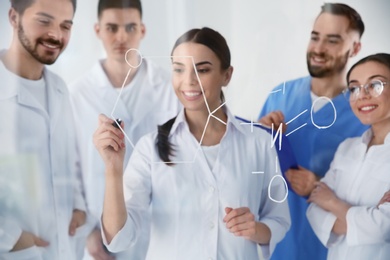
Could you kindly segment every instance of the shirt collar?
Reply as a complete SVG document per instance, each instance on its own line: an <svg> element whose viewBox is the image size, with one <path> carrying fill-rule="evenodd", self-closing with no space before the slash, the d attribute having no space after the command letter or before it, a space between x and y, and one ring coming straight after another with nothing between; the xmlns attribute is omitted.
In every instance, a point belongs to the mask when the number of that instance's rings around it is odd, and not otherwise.
<svg viewBox="0 0 390 260"><path fill-rule="evenodd" d="M371 140L372 136L372 129L370 128L364 132L362 136L362 143L365 143L363 144L368 145Z"/></svg>
<svg viewBox="0 0 390 260"><path fill-rule="evenodd" d="M370 142L372 138L373 133L372 132L372 128L370 128L364 132L362 136L362 143L365 143L363 144L368 145ZM390 143L390 131L386 136L384 140L384 144L386 144Z"/></svg>
<svg viewBox="0 0 390 260"><path fill-rule="evenodd" d="M2 83L3 88L0 89L2 93L2 99L7 99L11 97L20 95L22 91L23 93L27 89L19 87L23 84L23 83L31 81L28 79L23 78L7 69L2 61L0 61L0 75L7 75L3 79L3 85ZM49 82L51 78L48 76L50 72L48 70L45 65L43 68L42 79L49 85L48 80ZM57 84L52 84L54 88L58 91L62 93L63 91L59 85ZM0 51L0 56L4 54L4 52Z"/></svg>
<svg viewBox="0 0 390 260"><path fill-rule="evenodd" d="M384 142L385 144L390 143L390 131L386 136Z"/></svg>
<svg viewBox="0 0 390 260"><path fill-rule="evenodd" d="M92 69L93 73L94 81L95 81L97 86L101 88L108 88L112 89L113 87L110 81L106 72L103 67L103 63L105 62L105 59L100 59L94 66ZM147 63L144 59L142 63L140 66L139 65L137 72L134 76L134 78L124 87L127 87L133 84L135 84L139 81L140 77L141 79L147 76L146 74L145 76L147 69ZM126 64L126 65L123 66L128 66L128 70L129 70L133 69ZM151 82L152 82L149 78L147 79ZM125 79L124 77L123 82Z"/></svg>
<svg viewBox="0 0 390 260"><path fill-rule="evenodd" d="M92 69L93 73L94 81L96 82L96 86L102 88L112 88L112 85L108 78L107 74L106 73L103 68L103 65L104 59L102 59L98 61Z"/></svg>
<svg viewBox="0 0 390 260"><path fill-rule="evenodd" d="M171 129L170 134L171 135L181 127L187 127L189 130L185 117L184 108L183 108L176 117L174 124L173 124Z"/></svg>

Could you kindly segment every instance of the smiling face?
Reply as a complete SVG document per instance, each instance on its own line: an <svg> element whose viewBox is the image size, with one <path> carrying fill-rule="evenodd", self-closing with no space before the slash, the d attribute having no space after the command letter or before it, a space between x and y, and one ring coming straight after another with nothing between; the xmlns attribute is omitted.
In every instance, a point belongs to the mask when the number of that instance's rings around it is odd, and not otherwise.
<svg viewBox="0 0 390 260"><path fill-rule="evenodd" d="M100 16L99 21L95 26L95 30L98 37L101 39L107 54L107 59L117 60L115 61L125 62L125 54L130 48L138 49L141 41L145 34L145 27L141 20L141 14L136 8L126 8L122 9L118 8L110 8L104 10Z"/></svg>
<svg viewBox="0 0 390 260"><path fill-rule="evenodd" d="M177 46L173 52L172 63L173 70L172 81L175 92L177 96L187 111L207 111L205 100L206 99L210 109L212 111L221 105L221 96L222 86L226 86L230 80L232 72L232 66L225 70L221 70L221 62L213 51L204 45L191 42L186 42ZM194 68L195 63L196 73Z"/></svg>
<svg viewBox="0 0 390 260"><path fill-rule="evenodd" d="M349 86L356 85L364 85L373 81L374 80L379 80L385 83L383 91L379 96L375 97L372 96L363 89L362 88L356 101L352 101L350 102L352 110L362 123L368 125L377 126L384 125L389 125L390 121L390 92L389 88L390 80L390 69L386 66L380 63L373 61L368 61L357 66L351 71L348 84Z"/></svg>
<svg viewBox="0 0 390 260"><path fill-rule="evenodd" d="M349 22L346 17L339 15L335 15L328 13L322 13L317 18L314 25L307 51L307 64L309 72L312 77L322 78L342 73L345 70L349 57L353 56L360 50L359 33L349 29Z"/></svg>
<svg viewBox="0 0 390 260"><path fill-rule="evenodd" d="M13 9L11 9L10 16L13 25L17 31L18 39L23 52L25 52L39 62L43 64L53 64L67 45L69 41L72 25L72 21L74 12L72 3L68 0L53 1L51 0L36 0L32 5L25 10L23 14L19 14Z"/></svg>

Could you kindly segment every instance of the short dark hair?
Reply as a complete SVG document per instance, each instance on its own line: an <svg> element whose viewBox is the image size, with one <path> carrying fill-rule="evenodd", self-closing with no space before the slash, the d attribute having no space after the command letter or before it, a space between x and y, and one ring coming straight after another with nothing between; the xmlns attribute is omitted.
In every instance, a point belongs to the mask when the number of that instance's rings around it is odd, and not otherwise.
<svg viewBox="0 0 390 260"><path fill-rule="evenodd" d="M357 68L357 66L371 61L379 63L385 66L390 70L390 54L386 53L378 53L376 54L370 55L366 57L363 58L354 64L349 70L346 77L348 83L349 81L351 72L353 71L356 66Z"/></svg>
<svg viewBox="0 0 390 260"><path fill-rule="evenodd" d="M133 8L138 10L140 14L141 19L142 17L142 5L140 0L99 0L98 7L98 18L100 18L103 11L107 9L116 8L122 9L127 8Z"/></svg>
<svg viewBox="0 0 390 260"><path fill-rule="evenodd" d="M11 4L11 6L17 13L22 14L23 14L25 10L33 4L36 0L10 0ZM74 12L75 14L76 8L76 1L78 0L70 0L73 6Z"/></svg>
<svg viewBox="0 0 390 260"><path fill-rule="evenodd" d="M349 27L350 29L358 32L360 37L363 35L365 28L364 24L360 15L356 10L349 6L345 4L339 3L324 3L324 4L321 8L321 13L319 14L325 13L329 13L335 15L340 15L346 17L349 21Z"/></svg>

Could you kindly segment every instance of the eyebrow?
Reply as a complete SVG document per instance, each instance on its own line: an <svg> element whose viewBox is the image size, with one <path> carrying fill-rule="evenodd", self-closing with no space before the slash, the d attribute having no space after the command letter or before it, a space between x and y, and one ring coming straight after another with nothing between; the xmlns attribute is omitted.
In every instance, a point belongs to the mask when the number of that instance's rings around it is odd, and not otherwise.
<svg viewBox="0 0 390 260"><path fill-rule="evenodd" d="M342 39L341 35L337 34L330 34L326 35L326 37L331 38L333 38Z"/></svg>
<svg viewBox="0 0 390 260"><path fill-rule="evenodd" d="M108 26L122 26L120 24L112 23L109 22L104 25ZM125 26L136 26L139 24L132 22L130 23L123 25Z"/></svg>
<svg viewBox="0 0 390 260"><path fill-rule="evenodd" d="M372 79L378 77L387 78L385 76L378 74L372 76L368 79Z"/></svg>
<svg viewBox="0 0 390 260"><path fill-rule="evenodd" d="M37 15L46 17L47 18L54 19L54 16L51 15L43 12L38 12Z"/></svg>
<svg viewBox="0 0 390 260"><path fill-rule="evenodd" d="M172 64L183 66L184 66L184 64L180 62L177 62L173 61Z"/></svg>
<svg viewBox="0 0 390 260"><path fill-rule="evenodd" d="M197 63L196 62L195 66L198 66L206 64L212 65L212 63L208 61L205 61Z"/></svg>
<svg viewBox="0 0 390 260"><path fill-rule="evenodd" d="M337 34L327 34L326 37L331 38L335 38L342 39L341 35ZM315 31L312 31L311 33L312 35L316 35L316 36L320 35L320 33Z"/></svg>
<svg viewBox="0 0 390 260"><path fill-rule="evenodd" d="M39 13L35 13L39 16L42 16L53 20L54 18L55 20L55 17L47 13L41 12L37 12ZM71 20L65 20L64 22L72 25L73 23L73 21Z"/></svg>
<svg viewBox="0 0 390 260"><path fill-rule="evenodd" d="M197 63L196 62L195 66L198 66L206 64L212 65L212 63L208 61L205 61ZM172 64L174 64L184 66L184 64L180 62L174 62L176 61L172 62Z"/></svg>
<svg viewBox="0 0 390 260"><path fill-rule="evenodd" d="M384 76L379 74L375 74L377 75L373 75L368 78L368 80L371 80L375 78L380 77L386 79L388 79ZM358 82L358 80L352 80L347 84Z"/></svg>

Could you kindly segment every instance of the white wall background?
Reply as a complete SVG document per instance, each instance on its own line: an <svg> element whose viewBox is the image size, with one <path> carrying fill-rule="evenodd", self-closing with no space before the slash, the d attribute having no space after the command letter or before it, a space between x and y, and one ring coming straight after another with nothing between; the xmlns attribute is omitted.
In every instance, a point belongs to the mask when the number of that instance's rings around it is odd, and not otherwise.
<svg viewBox="0 0 390 260"><path fill-rule="evenodd" d="M308 43L313 22L319 12L324 0L142 0L144 12L144 22L147 27L147 33L142 45L141 50L144 56L169 56L174 42L179 36L190 28L207 26L217 30L223 34L229 43L232 55L232 64L235 68L232 80L226 92L229 106L235 114L251 119L256 119L263 104L270 90L280 82L306 75L306 48ZM93 26L96 21L97 0L78 0L78 5L75 17L71 40L67 49L52 68L68 82L83 74L99 58L104 57L104 51L100 43L95 36ZM350 65L366 55L378 52L390 52L390 0L340 0L340 2L348 4L355 8L361 15L366 26L366 30L362 39L363 46L360 54L351 61ZM10 5L8 0L0 0L0 49L7 48L13 35L8 20L8 10Z"/></svg>
<svg viewBox="0 0 390 260"><path fill-rule="evenodd" d="M222 33L228 41L232 55L232 64L235 69L232 80L226 92L229 105L235 114L248 118L256 118L270 90L280 82L307 74L305 55L313 22L319 11L324 0L172 0L143 0L144 22L147 27L147 34L142 44L141 50L144 56L169 56L174 42L179 36L190 28L208 26ZM104 57L104 51L93 30L93 25L96 21L97 0L79 0L74 22L71 40L67 49L52 68L68 82L81 75L99 58ZM362 37L363 48L359 55L352 60L351 65L359 59L367 55L378 52L390 52L390 0L339 0L350 5L360 13L366 26L366 31ZM8 0L0 0L0 48L7 48L12 35L7 14L10 5Z"/></svg>

